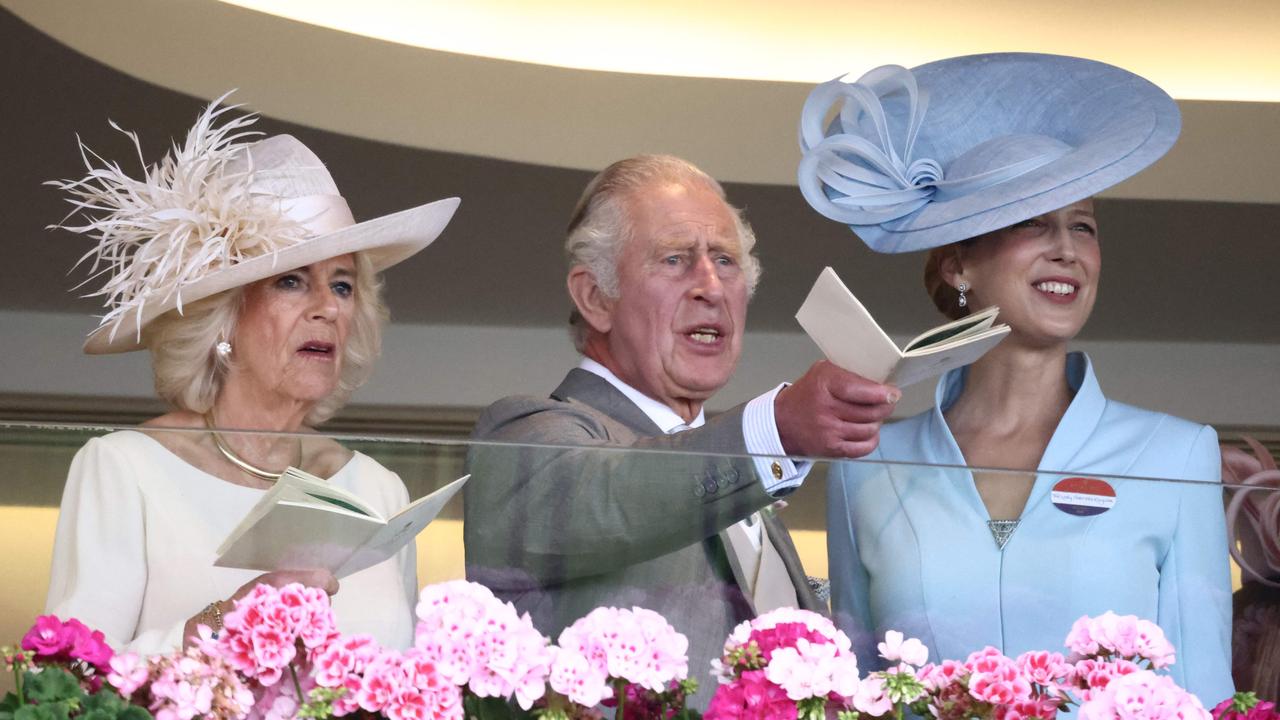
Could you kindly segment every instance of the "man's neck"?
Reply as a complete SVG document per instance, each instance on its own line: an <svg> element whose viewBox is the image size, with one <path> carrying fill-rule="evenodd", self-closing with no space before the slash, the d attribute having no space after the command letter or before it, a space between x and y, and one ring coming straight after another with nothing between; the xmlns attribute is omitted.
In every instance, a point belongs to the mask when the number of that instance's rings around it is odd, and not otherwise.
<svg viewBox="0 0 1280 720"><path fill-rule="evenodd" d="M702 424L703 402L699 400L677 401L673 403L670 399L658 398L642 389L619 372L616 365L612 366L589 353L585 353L583 368L604 378L635 403L662 428L663 423L654 418L655 412L651 412L650 404L661 406L678 416L684 425L695 427Z"/></svg>

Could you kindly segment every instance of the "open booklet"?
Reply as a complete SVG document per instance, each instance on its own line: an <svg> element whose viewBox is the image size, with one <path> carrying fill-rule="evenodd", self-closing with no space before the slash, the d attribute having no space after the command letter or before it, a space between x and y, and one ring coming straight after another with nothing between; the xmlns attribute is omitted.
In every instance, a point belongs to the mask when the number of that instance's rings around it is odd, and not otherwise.
<svg viewBox="0 0 1280 720"><path fill-rule="evenodd" d="M384 518L355 495L297 468L289 467L230 534L219 548L215 566L268 571L291 569L327 569L340 579L390 558L427 526L470 477L464 476L412 503L391 517Z"/></svg>
<svg viewBox="0 0 1280 720"><path fill-rule="evenodd" d="M975 361L1002 340L1009 331L1007 324L994 325L999 308L993 306L958 320L927 330L899 349L831 268L822 271L795 318L833 364L871 380L903 387Z"/></svg>

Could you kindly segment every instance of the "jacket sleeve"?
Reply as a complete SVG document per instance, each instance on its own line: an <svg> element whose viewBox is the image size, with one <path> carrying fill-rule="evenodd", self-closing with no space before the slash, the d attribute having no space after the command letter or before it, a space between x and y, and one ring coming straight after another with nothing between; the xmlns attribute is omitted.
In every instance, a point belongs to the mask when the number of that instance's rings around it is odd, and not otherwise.
<svg viewBox="0 0 1280 720"><path fill-rule="evenodd" d="M64 619L74 617L103 632L108 642L119 651L134 643L147 577L144 499L125 456L103 439L93 438L75 455L67 478L56 530L46 611ZM151 650L179 646L184 623L149 634L156 636L137 640Z"/></svg>
<svg viewBox="0 0 1280 720"><path fill-rule="evenodd" d="M757 477L751 459L743 456L742 407L726 412L699 428L672 435L637 439L621 447L591 409L572 401L513 397L493 405L480 420L468 461L472 478L465 488L465 544L469 577L482 572L488 583L500 583L503 571L545 584L594 575L657 557L708 538L773 501Z"/></svg>
<svg viewBox="0 0 1280 720"><path fill-rule="evenodd" d="M1230 657L1232 602L1227 542L1220 481L1220 454L1216 433L1211 427L1203 426L1191 446L1183 477L1197 482L1169 486L1181 493L1173 541L1160 567L1158 624L1164 629L1175 646L1176 661L1171 670L1174 680L1199 697L1206 707L1211 707L1234 693Z"/></svg>

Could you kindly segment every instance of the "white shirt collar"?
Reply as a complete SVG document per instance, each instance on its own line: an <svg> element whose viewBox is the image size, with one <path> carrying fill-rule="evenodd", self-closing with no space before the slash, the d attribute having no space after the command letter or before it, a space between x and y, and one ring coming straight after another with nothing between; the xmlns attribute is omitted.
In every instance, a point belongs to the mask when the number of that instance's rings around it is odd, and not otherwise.
<svg viewBox="0 0 1280 720"><path fill-rule="evenodd" d="M700 427L705 423L704 411L702 409L692 422L686 424L681 416L668 406L642 393L624 382L607 368L590 358L584 357L577 368L596 374L608 382L636 405L664 433L668 434L679 427L695 428Z"/></svg>

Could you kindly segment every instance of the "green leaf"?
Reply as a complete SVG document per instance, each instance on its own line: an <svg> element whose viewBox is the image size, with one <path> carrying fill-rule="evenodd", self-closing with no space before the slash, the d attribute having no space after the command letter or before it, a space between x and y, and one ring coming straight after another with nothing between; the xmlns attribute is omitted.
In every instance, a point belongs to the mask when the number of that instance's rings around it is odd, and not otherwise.
<svg viewBox="0 0 1280 720"><path fill-rule="evenodd" d="M84 695L76 678L66 671L60 668L46 668L39 673L27 672L25 684L27 698L44 705L64 701L80 701Z"/></svg>
<svg viewBox="0 0 1280 720"><path fill-rule="evenodd" d="M89 713L101 711L111 713L106 717L113 718L128 705L123 698L113 691L105 689L86 697L82 705L84 715L87 717Z"/></svg>
<svg viewBox="0 0 1280 720"><path fill-rule="evenodd" d="M1232 710L1238 713L1246 713L1251 710L1258 704L1259 700L1255 692L1237 692L1232 699Z"/></svg>
<svg viewBox="0 0 1280 720"><path fill-rule="evenodd" d="M516 709L505 700L501 698L487 697L481 698L468 693L464 697L464 709L467 720L518 720L526 715Z"/></svg>
<svg viewBox="0 0 1280 720"><path fill-rule="evenodd" d="M14 715L14 720L65 720L69 717L66 709L58 705L25 705L19 709Z"/></svg>
<svg viewBox="0 0 1280 720"><path fill-rule="evenodd" d="M825 716L826 697L812 697L801 700L797 703L798 720L824 720Z"/></svg>

